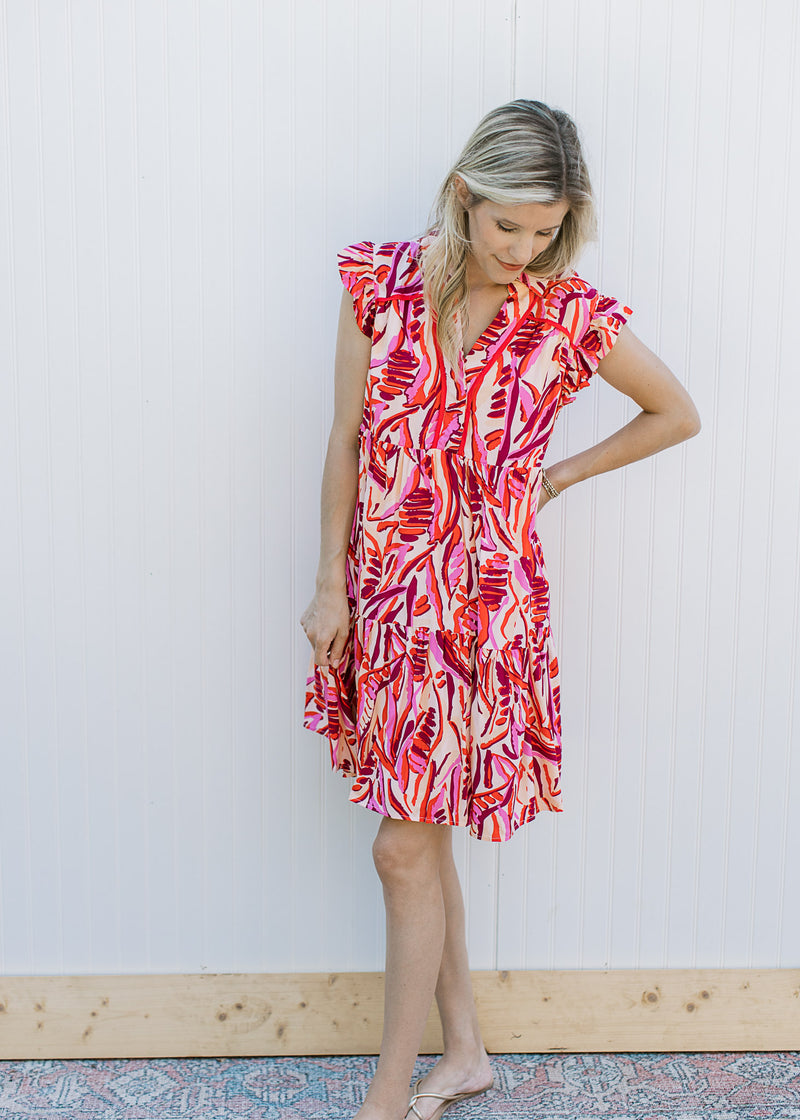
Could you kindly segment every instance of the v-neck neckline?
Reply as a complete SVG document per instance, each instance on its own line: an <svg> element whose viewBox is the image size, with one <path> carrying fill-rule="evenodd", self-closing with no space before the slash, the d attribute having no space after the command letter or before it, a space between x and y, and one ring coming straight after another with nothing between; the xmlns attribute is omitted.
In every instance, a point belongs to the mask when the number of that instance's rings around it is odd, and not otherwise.
<svg viewBox="0 0 800 1120"><path fill-rule="evenodd" d="M477 350L481 348L480 344L486 335L491 333L492 329L504 315L507 305L513 298L511 290L511 286L508 287L505 298L492 319L475 339L469 350L465 350L461 347L462 357L466 363L471 355Z"/></svg>
<svg viewBox="0 0 800 1120"><path fill-rule="evenodd" d="M509 305L520 307L520 295L516 286L521 283L528 287L530 286L526 281L521 279L511 283L507 287L506 296L492 320L486 326L482 332L477 336L469 350L465 352L462 344L459 348L463 364L467 365L476 354L480 353L486 349L484 342L488 337L489 340L511 321L508 312Z"/></svg>

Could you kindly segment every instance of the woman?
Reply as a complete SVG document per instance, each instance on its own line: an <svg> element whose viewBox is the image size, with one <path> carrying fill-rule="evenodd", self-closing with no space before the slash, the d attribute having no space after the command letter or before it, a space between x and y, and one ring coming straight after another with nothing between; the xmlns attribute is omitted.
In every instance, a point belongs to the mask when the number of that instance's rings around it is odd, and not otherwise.
<svg viewBox="0 0 800 1120"><path fill-rule="evenodd" d="M493 1081L478 1025L465 944L464 907L451 849L452 827L468 827L473 837L501 842L541 810L561 811L561 739L558 662L550 628L548 580L534 520L543 506L565 488L678 443L700 431L700 420L689 395L668 369L625 325L630 310L598 292L571 269L595 224L591 189L574 124L567 115L534 101L517 100L486 115L440 188L431 224L420 240L349 245L338 257L344 283L335 360L335 412L322 481L321 551L315 594L300 622L313 648L304 724L328 737L333 765L352 780L350 799L382 815L372 854L384 889L387 923L384 1030L379 1062L357 1120L439 1117L454 1100L484 1092ZM598 445L544 468L543 461L556 415L597 372L643 410L629 423ZM408 1097L408 1086L434 994L443 1027L444 1055Z"/></svg>

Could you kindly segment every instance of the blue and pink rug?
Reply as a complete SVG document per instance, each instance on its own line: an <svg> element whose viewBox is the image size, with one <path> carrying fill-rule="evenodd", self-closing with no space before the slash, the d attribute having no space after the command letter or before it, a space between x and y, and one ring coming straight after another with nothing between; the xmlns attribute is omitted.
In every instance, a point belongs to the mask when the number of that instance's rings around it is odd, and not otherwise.
<svg viewBox="0 0 800 1120"><path fill-rule="evenodd" d="M6 1120L232 1120L352 1120L375 1068L375 1057L335 1057L329 1058L62 1060L0 1062L0 1116ZM496 1087L485 1095L447 1110L447 1120L598 1120L745 1120L800 1120L800 1052L719 1053L635 1053L491 1055ZM433 1057L419 1060L416 1077L430 1069Z"/></svg>

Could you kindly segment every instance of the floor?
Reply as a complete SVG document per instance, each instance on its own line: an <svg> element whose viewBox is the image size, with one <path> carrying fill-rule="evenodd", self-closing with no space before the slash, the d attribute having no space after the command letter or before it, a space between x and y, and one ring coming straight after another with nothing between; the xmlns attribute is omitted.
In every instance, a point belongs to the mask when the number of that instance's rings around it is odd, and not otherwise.
<svg viewBox="0 0 800 1120"><path fill-rule="evenodd" d="M328 1058L57 1060L0 1062L0 1117L15 1120L62 1118L66 1120L226 1120L236 1117L264 1120L352 1120L375 1067L375 1057L334 1057ZM448 1109L447 1120L474 1120L491 1117L512 1120L654 1120L665 1117L675 1120L800 1120L800 1051L654 1054L638 1053L491 1055L496 1084L492 1092ZM416 1077L429 1069L435 1058L419 1058Z"/></svg>

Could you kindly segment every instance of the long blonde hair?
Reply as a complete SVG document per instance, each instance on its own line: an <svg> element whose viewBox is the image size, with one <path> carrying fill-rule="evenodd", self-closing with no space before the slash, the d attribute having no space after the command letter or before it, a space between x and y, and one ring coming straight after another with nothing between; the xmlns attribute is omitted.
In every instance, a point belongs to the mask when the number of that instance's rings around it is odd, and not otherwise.
<svg viewBox="0 0 800 1120"><path fill-rule="evenodd" d="M503 205L568 202L569 209L550 245L525 267L531 276L557 276L569 271L585 243L595 235L596 219L592 191L575 124L568 114L537 101L519 99L492 110L480 121L442 184L431 209L426 235L431 235L422 253L424 299L435 319L440 346L451 364L458 365L459 345L458 324L468 323L467 261L469 246L467 210L485 199ZM453 178L458 174L470 192L466 210L460 202Z"/></svg>

